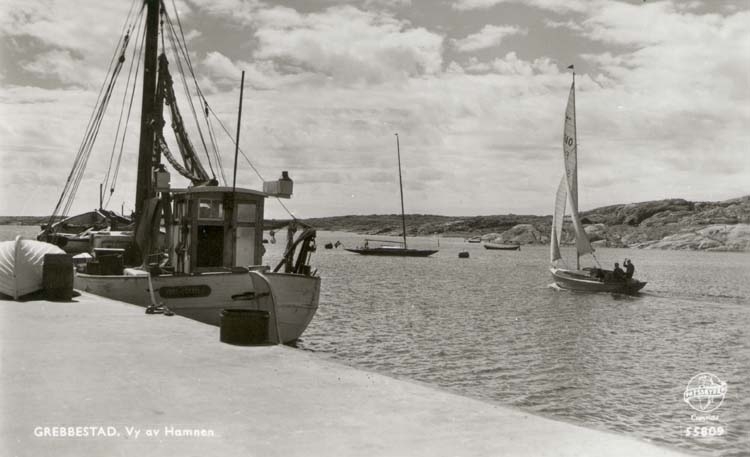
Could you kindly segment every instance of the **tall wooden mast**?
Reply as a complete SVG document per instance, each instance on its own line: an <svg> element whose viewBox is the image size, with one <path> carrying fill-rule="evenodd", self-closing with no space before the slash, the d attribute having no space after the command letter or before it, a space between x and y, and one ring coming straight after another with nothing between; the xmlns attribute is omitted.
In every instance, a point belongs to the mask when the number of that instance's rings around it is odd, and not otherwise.
<svg viewBox="0 0 750 457"><path fill-rule="evenodd" d="M400 197L401 205L402 225L404 249L408 248L407 247L406 228L404 206L403 192L402 179L401 168L400 153L400 149L398 133L395 133L396 138L397 142L397 152L399 172L399 179Z"/></svg>
<svg viewBox="0 0 750 457"><path fill-rule="evenodd" d="M137 221L143 214L143 207L146 200L155 196L154 186L152 182L153 165L159 162L159 156L158 151L155 147L155 137L154 133L157 127L155 123L160 116L156 116L156 94L158 67L158 39L160 8L160 0L143 0L147 8L142 102L139 151L135 212Z"/></svg>

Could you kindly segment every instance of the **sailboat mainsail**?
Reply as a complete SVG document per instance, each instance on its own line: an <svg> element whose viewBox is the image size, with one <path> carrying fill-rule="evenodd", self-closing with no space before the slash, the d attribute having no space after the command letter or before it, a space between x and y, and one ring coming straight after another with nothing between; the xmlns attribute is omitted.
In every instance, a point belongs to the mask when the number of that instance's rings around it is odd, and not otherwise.
<svg viewBox="0 0 750 457"><path fill-rule="evenodd" d="M576 117L575 108L575 81L572 82L565 114L564 135L563 141L564 161L566 174L565 179L567 183L567 193L570 206L571 218L573 223L576 236L576 247L578 256L590 253L594 251L583 228L578 211L577 153Z"/></svg>

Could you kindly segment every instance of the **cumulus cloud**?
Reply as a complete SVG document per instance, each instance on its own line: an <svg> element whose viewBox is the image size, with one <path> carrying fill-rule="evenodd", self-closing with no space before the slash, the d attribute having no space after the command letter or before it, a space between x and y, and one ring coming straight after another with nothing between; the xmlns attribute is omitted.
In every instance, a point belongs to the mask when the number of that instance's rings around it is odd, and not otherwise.
<svg viewBox="0 0 750 457"><path fill-rule="evenodd" d="M104 73L95 71L101 61L107 61L110 57L118 36L112 30L124 30L129 4L117 3L100 12L94 6L97 2L93 0L81 0L74 9L64 2L49 2L37 0L7 0L0 16L0 37L22 43L23 48L34 47L36 51L34 57L26 58L22 68L35 75L44 78L56 79L65 84L72 82L94 86L101 82ZM111 46L101 46L102 43L111 43Z"/></svg>
<svg viewBox="0 0 750 457"><path fill-rule="evenodd" d="M548 58L540 58L533 61L525 61L518 58L515 52L510 52L500 59L495 59L490 66L496 72L502 74L511 75L530 76L536 73L541 74L555 75L559 74L559 68Z"/></svg>
<svg viewBox="0 0 750 457"><path fill-rule="evenodd" d="M750 50L745 24L750 21L746 7L735 12L675 7L668 2L640 5L600 0L590 2L539 0L469 0L432 6L451 18L472 16L455 10L494 6L485 22L502 22L502 3L531 5L535 19L513 25L526 31L528 39L513 41L510 49L504 35L491 28L470 35L453 21L426 20L417 14L403 14L397 9L422 6L390 1L327 2L301 10L258 1L222 0L192 0L184 3L183 25L202 32L192 35L193 60L209 102L228 127L235 124L240 71L247 70L241 147L269 180L282 169L290 171L298 186L290 205L300 217L358 212L379 213L397 211L394 132L400 132L405 181L409 193L406 210L447 214L546 213L561 169L562 118L571 77L563 70L576 55L582 207L674 196L702 199L736 196L750 172L748 125L750 121L750 92L746 63ZM102 72L111 54L124 11L114 20L100 2L86 4L85 18L103 17L96 29L81 33L84 22L53 5L54 15L29 0L23 16L0 16L0 32L27 53L7 67L54 79L58 86L45 89L32 79L20 85L18 75L6 72L0 82L0 134L2 138L3 174L17 195L28 195L26 213L45 213L54 188L42 189L33 180L34 173L59 183L77 146L97 93L88 86L70 87L78 65ZM237 176L242 185L258 188L258 179L242 162ZM122 168L123 189L133 190L133 154ZM232 143L219 134L226 170L231 174ZM92 189L81 209L96 206L96 179L81 184ZM19 213L18 198L5 198L0 212ZM560 43L577 43L576 49L533 45L560 37ZM460 53L458 43L484 52ZM53 29L61 31L60 45L53 45ZM103 174L91 158L92 176ZM270 217L285 216L270 204Z"/></svg>
<svg viewBox="0 0 750 457"><path fill-rule="evenodd" d="M385 13L365 11L349 6L331 8L321 13L301 14L289 8L277 7L260 11L256 19L256 36L260 44L254 54L257 59L274 59L303 71L311 71L325 75L340 83L377 83L416 76L437 74L442 68L442 36L420 27L410 27L408 23Z"/></svg>
<svg viewBox="0 0 750 457"><path fill-rule="evenodd" d="M453 0L452 7L457 10L467 10L486 9L498 5L506 3L516 3L556 12L560 13L573 11L578 12L582 12L594 2L600 0L590 0L586 1L582 0Z"/></svg>
<svg viewBox="0 0 750 457"><path fill-rule="evenodd" d="M479 32L469 35L463 39L453 40L453 43L456 49L461 52L471 52L499 45L506 37L519 34L526 34L528 30L513 26L505 26L485 25Z"/></svg>

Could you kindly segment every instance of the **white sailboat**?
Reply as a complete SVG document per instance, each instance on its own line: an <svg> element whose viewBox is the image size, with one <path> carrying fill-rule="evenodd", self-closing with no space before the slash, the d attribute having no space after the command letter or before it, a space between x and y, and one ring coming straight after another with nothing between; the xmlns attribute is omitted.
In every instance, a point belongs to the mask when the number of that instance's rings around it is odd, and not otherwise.
<svg viewBox="0 0 750 457"><path fill-rule="evenodd" d="M219 187L213 170L202 166L192 145L177 107L167 56L169 51L184 81L192 71L175 9L173 18L162 0L143 0L143 7L132 20L132 25L118 45L116 64L108 77L107 91L113 86L125 60L128 43L142 43L143 82L134 231L119 237L128 244L94 246L95 258L75 275L76 289L146 307L150 313L174 313L214 325L220 324L222 310L238 309L269 311L269 341L289 343L299 338L317 311L321 281L309 265L310 255L315 249L315 230L307 229L294 241L291 232L284 258L274 270L263 265L264 200L270 196L289 198L292 193L292 182L284 172L281 179L264 183L264 192L227 185ZM95 136L87 133L55 213L62 207L67 209L80 181ZM182 158L182 164L172 155L164 137L165 107L169 108L171 123ZM189 180L192 185L183 189L171 188L167 162L171 168ZM106 91L94 113L103 113L111 93ZM206 118L210 108L204 99ZM197 94L203 96L194 78ZM99 117L92 125L98 130ZM137 259L129 265L127 259Z"/></svg>
<svg viewBox="0 0 750 457"><path fill-rule="evenodd" d="M594 250L582 225L578 211L577 147L575 100L575 72L573 78L565 114L563 145L565 173L558 186L555 199L550 241L550 271L557 286L564 289L591 292L606 292L635 293L644 287L646 283L633 278L615 277L612 271L602 269L594 256ZM569 205L571 219L575 233L576 261L576 269L571 269L559 265L564 262L560 250L560 245L566 206L566 200ZM585 268L581 269L580 258L589 253L598 267Z"/></svg>

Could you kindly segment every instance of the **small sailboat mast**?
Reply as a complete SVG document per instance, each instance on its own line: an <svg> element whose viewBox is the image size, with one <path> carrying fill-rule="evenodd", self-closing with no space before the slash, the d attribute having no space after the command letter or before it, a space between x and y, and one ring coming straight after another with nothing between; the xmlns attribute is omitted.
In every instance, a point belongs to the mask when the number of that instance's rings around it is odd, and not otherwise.
<svg viewBox="0 0 750 457"><path fill-rule="evenodd" d="M397 144L397 151L399 174L399 184L400 194L401 210L402 222L403 240L404 249L407 249L406 232L405 216L404 203L403 193L402 178L400 156L400 151L399 138L398 133L395 133L396 140Z"/></svg>
<svg viewBox="0 0 750 457"><path fill-rule="evenodd" d="M577 168L577 130L575 98L575 70L573 65L571 65L572 73L572 87L571 91L572 97L572 103L573 123L572 121L574 143L576 150L575 152L576 156L576 166L573 171L572 178L571 198L574 202L572 206L577 209L578 207L578 191ZM580 271L580 258L581 254L577 248L576 257L576 269Z"/></svg>

